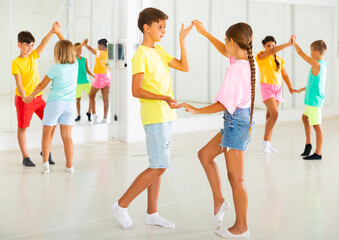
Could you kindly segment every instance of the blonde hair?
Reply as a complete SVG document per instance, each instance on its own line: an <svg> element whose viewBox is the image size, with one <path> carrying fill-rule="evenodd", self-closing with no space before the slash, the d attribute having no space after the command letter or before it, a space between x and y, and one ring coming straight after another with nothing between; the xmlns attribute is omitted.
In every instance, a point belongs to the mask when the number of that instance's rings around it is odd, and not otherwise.
<svg viewBox="0 0 339 240"><path fill-rule="evenodd" d="M255 97L255 85L256 81L255 76L255 65L252 48L253 48L253 32L251 26L245 23L238 23L229 27L226 32L226 36L230 41L231 37L235 43L236 42L241 49L247 50L247 53L251 69L251 105L250 122L250 126L249 131L251 134L251 127L253 116Z"/></svg>
<svg viewBox="0 0 339 240"><path fill-rule="evenodd" d="M54 60L56 64L60 63L61 64L68 64L66 63L73 64L76 60L76 56L74 48L72 42L67 40L59 40L56 44L54 50Z"/></svg>

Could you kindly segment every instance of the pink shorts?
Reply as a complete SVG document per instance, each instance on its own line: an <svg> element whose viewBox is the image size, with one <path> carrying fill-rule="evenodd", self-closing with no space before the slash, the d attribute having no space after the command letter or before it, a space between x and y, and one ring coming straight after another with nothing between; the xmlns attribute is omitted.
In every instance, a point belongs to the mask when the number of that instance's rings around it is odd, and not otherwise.
<svg viewBox="0 0 339 240"><path fill-rule="evenodd" d="M95 78L92 84L92 86L98 89L101 89L107 87L105 86L110 87L110 72L108 72L104 74L95 74Z"/></svg>
<svg viewBox="0 0 339 240"><path fill-rule="evenodd" d="M275 85L271 84L260 83L261 94L262 98L262 102L264 102L269 99L271 98L275 98L276 101L283 102L284 100L282 96L282 87L280 86Z"/></svg>

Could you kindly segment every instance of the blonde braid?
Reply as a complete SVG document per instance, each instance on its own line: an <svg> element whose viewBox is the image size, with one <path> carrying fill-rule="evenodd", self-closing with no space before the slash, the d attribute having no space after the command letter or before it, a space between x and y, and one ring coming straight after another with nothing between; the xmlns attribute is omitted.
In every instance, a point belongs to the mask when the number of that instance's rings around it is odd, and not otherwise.
<svg viewBox="0 0 339 240"><path fill-rule="evenodd" d="M256 81L255 74L255 64L252 50L253 46L252 45L252 41L250 41L247 48L247 53L251 69L251 105L250 122L250 126L249 130L250 134L252 131L251 127L252 123L254 107L255 97L255 85Z"/></svg>

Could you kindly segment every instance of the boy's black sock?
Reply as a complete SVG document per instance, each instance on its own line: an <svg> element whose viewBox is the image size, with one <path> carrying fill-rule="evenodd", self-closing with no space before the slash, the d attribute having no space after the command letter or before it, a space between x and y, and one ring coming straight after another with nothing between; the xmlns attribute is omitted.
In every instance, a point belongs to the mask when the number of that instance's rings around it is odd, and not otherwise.
<svg viewBox="0 0 339 240"><path fill-rule="evenodd" d="M49 164L54 165L55 163L52 159L51 153L50 151L48 162L49 160ZM40 153L41 157L42 155L42 150Z"/></svg>
<svg viewBox="0 0 339 240"><path fill-rule="evenodd" d="M305 147L304 152L300 155L303 156L308 156L310 154L312 147L312 145L310 144L306 144Z"/></svg>
<svg viewBox="0 0 339 240"><path fill-rule="evenodd" d="M34 167L35 165L28 156L27 158L23 159L23 165L27 167Z"/></svg>
<svg viewBox="0 0 339 240"><path fill-rule="evenodd" d="M91 121L91 113L87 112L86 114L88 118L88 121Z"/></svg>
<svg viewBox="0 0 339 240"><path fill-rule="evenodd" d="M321 160L322 159L322 155L319 155L315 153L314 154L303 158L303 159L308 160Z"/></svg>
<svg viewBox="0 0 339 240"><path fill-rule="evenodd" d="M82 116L78 116L75 120L76 121L80 121L81 117Z"/></svg>

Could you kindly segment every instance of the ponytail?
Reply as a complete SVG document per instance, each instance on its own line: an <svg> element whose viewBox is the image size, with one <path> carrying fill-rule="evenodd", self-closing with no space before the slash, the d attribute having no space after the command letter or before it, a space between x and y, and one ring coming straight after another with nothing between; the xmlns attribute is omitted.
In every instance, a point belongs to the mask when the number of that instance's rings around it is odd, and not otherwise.
<svg viewBox="0 0 339 240"><path fill-rule="evenodd" d="M249 131L250 135L252 131L251 125L252 127L253 114L254 110L255 94L255 87L256 81L255 72L255 65L252 48L253 48L252 41L250 41L247 48L247 53L251 69L251 105L250 122L250 126Z"/></svg>

